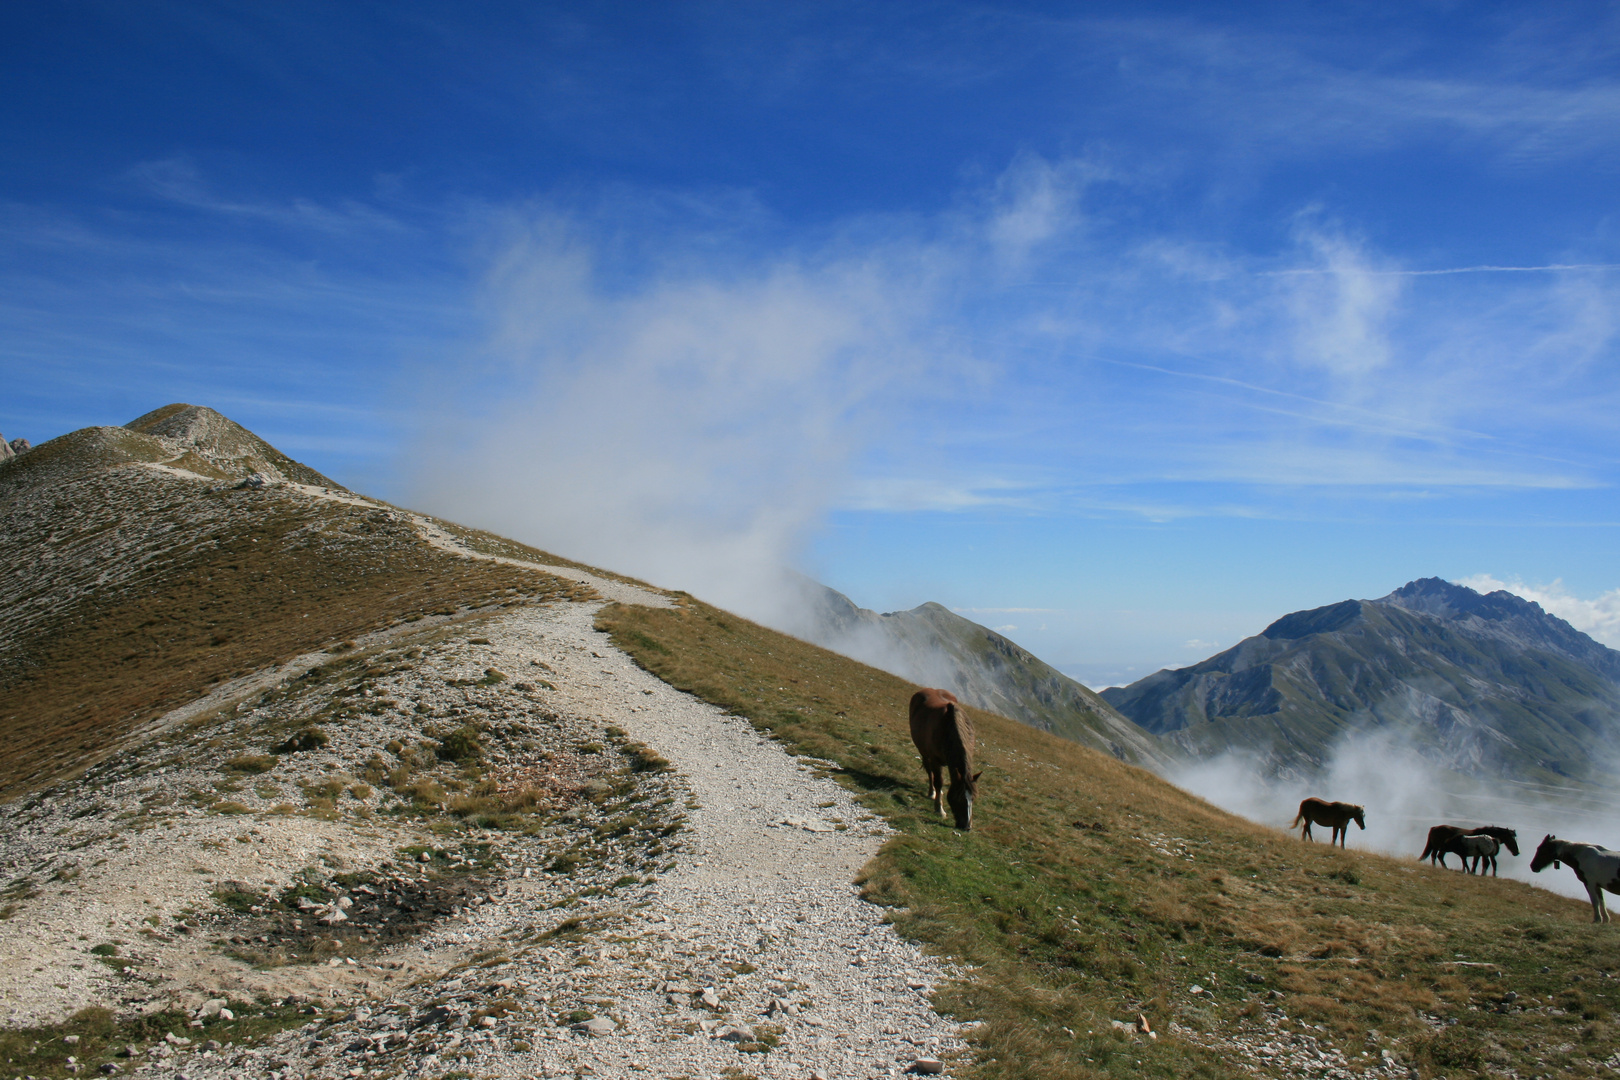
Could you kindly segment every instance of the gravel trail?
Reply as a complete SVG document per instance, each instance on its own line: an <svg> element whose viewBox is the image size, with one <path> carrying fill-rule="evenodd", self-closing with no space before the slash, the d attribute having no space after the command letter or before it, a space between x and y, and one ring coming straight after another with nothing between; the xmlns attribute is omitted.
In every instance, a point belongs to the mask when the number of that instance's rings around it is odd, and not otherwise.
<svg viewBox="0 0 1620 1080"><path fill-rule="evenodd" d="M148 1011L187 1008L198 1038L139 1047L117 1067L140 1076L213 1080L408 1076L430 1080L458 1071L478 1077L852 1078L896 1075L962 1053L961 1027L932 1011L929 993L953 972L898 936L852 882L890 833L834 780L835 764L795 759L747 722L674 689L639 668L593 627L599 601L506 608L457 631L455 621L424 620L356 643L392 660L304 693L302 675L322 662L322 653L221 686L206 700L148 726L143 745L125 750L74 786L0 809L0 857L16 918L0 923L0 1012L10 1023L47 1021L89 1000ZM221 930L239 944L268 927L209 922L213 891L228 877L277 890L324 866L408 878L397 862L403 844L441 844L422 818L319 819L270 811L268 803L381 749L420 739L425 716L443 724L488 720L490 765L499 776L581 763L625 777L617 747L640 742L672 766L628 781L639 795L612 805L583 803L534 835L480 835L495 853L478 891L416 939L351 956L260 970L227 957ZM341 697L352 719L330 724L332 745L279 763L269 776L280 792L260 795L251 780L232 789L244 805L235 817L190 808L190 796L215 786L220 756L259 746L261 727L334 712ZM210 1039L223 1004L257 1000L297 1006L316 1018L251 1048ZM427 542L467 557L518 563L587 584L608 600L668 607L665 595L575 569L473 552L429 519L408 515ZM138 964L120 975L84 952L114 934ZM167 853L162 876L141 869L155 850ZM304 494L348 503L357 497L304 486ZM575 871L558 868L571 850L586 858ZM356 914L379 903L355 890ZM213 742L186 734L205 721Z"/></svg>
<svg viewBox="0 0 1620 1080"><path fill-rule="evenodd" d="M622 956L600 958L584 981L567 972L539 975L571 955L563 948L530 968L542 995L611 1000L612 1034L596 1038L558 1031L532 1053L541 1069L568 1071L587 1064L600 1075L629 1075L640 1066L665 1075L713 1075L740 1063L757 1076L869 1076L902 1073L916 1060L960 1048L956 1027L933 1013L926 995L946 974L940 963L897 937L879 909L860 900L852 880L888 832L816 763L797 762L747 722L672 689L637 667L592 629L593 604L516 612L491 625L491 640L514 650L534 648L554 670L571 709L624 729L674 763L695 798L677 867L660 877L640 906L627 910ZM763 1035L779 1041L773 1052L739 1055L736 1044L757 1045Z"/></svg>

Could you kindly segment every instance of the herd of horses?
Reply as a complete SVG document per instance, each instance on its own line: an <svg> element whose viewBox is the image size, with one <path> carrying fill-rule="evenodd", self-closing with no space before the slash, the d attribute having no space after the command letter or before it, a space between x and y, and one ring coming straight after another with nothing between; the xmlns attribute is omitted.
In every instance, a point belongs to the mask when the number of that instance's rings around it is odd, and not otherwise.
<svg viewBox="0 0 1620 1080"><path fill-rule="evenodd" d="M1530 870L1537 873L1551 865L1557 868L1567 862L1587 891L1595 922L1610 922L1604 892L1620 893L1620 853L1596 845L1561 840L1548 833L1531 859ZM1430 829L1425 848L1418 858L1446 868L1446 854L1457 854L1465 872L1482 875L1486 866L1497 877L1499 851L1505 846L1514 857L1520 856L1515 830L1497 826L1484 826L1470 829L1453 825L1436 825ZM1291 828L1303 822L1302 839L1311 839L1311 824L1328 825L1333 829L1332 838L1343 848L1349 821L1354 820L1360 828L1365 829L1364 807L1353 804L1310 798L1303 800Z"/></svg>
<svg viewBox="0 0 1620 1080"><path fill-rule="evenodd" d="M980 772L973 772L974 732L966 711L951 692L939 689L921 689L910 700L910 731L928 777L930 799L942 818L948 804L956 828L970 831ZM1557 868L1567 863L1588 891L1594 922L1610 922L1604 891L1620 894L1620 853L1594 845L1560 840L1550 834L1543 839L1532 858L1529 869L1538 873L1549 865ZM1457 854L1466 873L1482 875L1486 867L1497 877L1499 852L1503 846L1515 857L1520 854L1515 830L1497 826L1469 827L1436 824L1430 831L1421 859L1447 868L1446 855ZM1365 807L1355 804L1312 798L1304 799L1290 828L1302 825L1301 840L1312 840L1312 824L1330 827L1330 842L1344 848L1350 821L1365 831Z"/></svg>

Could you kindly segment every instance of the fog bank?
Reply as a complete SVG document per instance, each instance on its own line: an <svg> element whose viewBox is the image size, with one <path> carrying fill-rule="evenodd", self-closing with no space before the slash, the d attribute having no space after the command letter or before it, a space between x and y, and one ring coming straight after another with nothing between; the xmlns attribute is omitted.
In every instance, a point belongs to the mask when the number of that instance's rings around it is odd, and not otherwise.
<svg viewBox="0 0 1620 1080"><path fill-rule="evenodd" d="M1565 895L1585 899L1587 893L1567 867L1531 874L1528 861L1544 834L1620 849L1620 798L1575 783L1565 787L1498 780L1475 780L1426 762L1410 742L1393 733L1381 732L1349 735L1332 750L1320 775L1310 780L1272 777L1258 757L1235 753L1166 770L1166 779L1222 808L1261 824L1287 829L1297 813L1300 801L1309 796L1364 805L1366 831L1351 824L1347 846L1415 859L1423 851L1429 827L1437 824L1496 825L1516 829L1522 855L1515 859L1504 848L1499 858L1501 874ZM1318 842L1326 842L1331 831L1317 825L1312 831ZM1455 868L1458 858L1448 855L1447 863Z"/></svg>

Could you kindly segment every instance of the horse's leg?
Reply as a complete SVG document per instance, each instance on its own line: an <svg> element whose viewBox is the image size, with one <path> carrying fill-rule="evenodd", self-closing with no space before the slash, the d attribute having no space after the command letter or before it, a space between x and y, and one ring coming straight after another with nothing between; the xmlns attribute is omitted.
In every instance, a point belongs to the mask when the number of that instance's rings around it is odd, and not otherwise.
<svg viewBox="0 0 1620 1080"><path fill-rule="evenodd" d="M1593 923L1606 922L1608 918L1606 907L1601 888L1587 883L1588 892L1593 911Z"/></svg>
<svg viewBox="0 0 1620 1080"><path fill-rule="evenodd" d="M943 803L944 792L943 771L943 766L936 765L929 768L930 795L940 817L945 817L946 813Z"/></svg>

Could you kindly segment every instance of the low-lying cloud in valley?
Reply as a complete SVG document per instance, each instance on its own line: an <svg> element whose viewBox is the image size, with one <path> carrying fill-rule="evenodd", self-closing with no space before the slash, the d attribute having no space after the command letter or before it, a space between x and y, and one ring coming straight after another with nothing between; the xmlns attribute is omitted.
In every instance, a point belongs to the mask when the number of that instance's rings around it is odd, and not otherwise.
<svg viewBox="0 0 1620 1080"><path fill-rule="evenodd" d="M1232 753L1167 770L1166 779L1224 809L1264 825L1288 829L1303 799L1312 796L1366 806L1365 832L1350 824L1348 846L1413 859L1423 851L1429 827L1439 824L1496 825L1516 829L1522 856L1515 858L1504 848L1499 856L1499 875L1522 880L1564 895L1585 898L1585 890L1567 868L1531 873L1528 862L1544 834L1620 848L1620 799L1594 789L1571 784L1566 787L1464 777L1425 760L1413 744L1390 731L1351 734L1331 751L1319 774L1308 778L1276 777L1255 755ZM1326 843L1332 830L1314 825L1314 840ZM1457 856L1447 856L1449 866L1458 866Z"/></svg>

